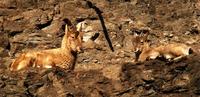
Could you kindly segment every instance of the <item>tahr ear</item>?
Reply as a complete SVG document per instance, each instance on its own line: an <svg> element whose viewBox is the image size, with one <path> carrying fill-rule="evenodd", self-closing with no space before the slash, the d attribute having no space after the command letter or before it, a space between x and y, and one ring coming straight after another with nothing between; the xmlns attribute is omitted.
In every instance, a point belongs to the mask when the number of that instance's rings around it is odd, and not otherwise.
<svg viewBox="0 0 200 97"><path fill-rule="evenodd" d="M65 26L65 33L66 35L69 31L69 28L67 24Z"/></svg>
<svg viewBox="0 0 200 97"><path fill-rule="evenodd" d="M77 25L77 31L82 32L82 23L81 23Z"/></svg>
<svg viewBox="0 0 200 97"><path fill-rule="evenodd" d="M66 23L65 28L65 34L68 36L74 32L73 29L74 29L73 26L68 26Z"/></svg>

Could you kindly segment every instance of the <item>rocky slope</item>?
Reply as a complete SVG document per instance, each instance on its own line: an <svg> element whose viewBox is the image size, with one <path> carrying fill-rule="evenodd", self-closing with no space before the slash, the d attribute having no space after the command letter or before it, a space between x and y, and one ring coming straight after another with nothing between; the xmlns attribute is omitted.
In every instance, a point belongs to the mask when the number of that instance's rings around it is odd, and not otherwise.
<svg viewBox="0 0 200 97"><path fill-rule="evenodd" d="M0 74L0 96L3 97L33 97L31 96L45 97L125 97L198 97L200 93L200 60L199 34L200 26L200 1L196 0L89 0L5 0L1 0L0 3ZM70 19L74 24L78 24L80 22L84 22L84 41L96 33L99 33L99 36L95 42L85 44L84 52L78 54L78 58L75 67L74 71L64 71L56 68L49 70L40 70L33 68L23 71L15 73L9 71L8 68L13 59L21 53L30 50L38 50L59 47L64 31L65 19ZM149 30L148 42L154 45L171 42L178 42L187 44L193 48L194 53L178 61L168 61L159 59L146 61L142 63L136 63L134 53L135 47L132 43L133 33L145 31L143 30Z"/></svg>

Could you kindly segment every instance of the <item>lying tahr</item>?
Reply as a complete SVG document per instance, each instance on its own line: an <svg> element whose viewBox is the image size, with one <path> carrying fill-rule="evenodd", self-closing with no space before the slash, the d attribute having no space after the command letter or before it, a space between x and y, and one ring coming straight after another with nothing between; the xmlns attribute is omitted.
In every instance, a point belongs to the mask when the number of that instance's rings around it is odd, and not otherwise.
<svg viewBox="0 0 200 97"><path fill-rule="evenodd" d="M68 26L66 24L65 31L65 35L64 35L61 43L61 47L59 48L45 50L33 51L26 52L22 54L14 60L10 67L11 72L12 71L16 71L24 69L28 67L32 67L47 68L58 67L68 69L72 69L75 63L75 58L76 58L75 54L80 51L81 51L82 45L82 39L83 33L81 30L81 26L78 28L72 25Z"/></svg>
<svg viewBox="0 0 200 97"><path fill-rule="evenodd" d="M148 59L156 59L158 57L163 57L168 60L174 59L178 59L183 57L189 55L192 51L191 47L186 45L187 44L175 43L169 43L171 44L167 44L155 47L149 47L148 45L144 46L144 48L139 56L139 57L138 61L142 62Z"/></svg>

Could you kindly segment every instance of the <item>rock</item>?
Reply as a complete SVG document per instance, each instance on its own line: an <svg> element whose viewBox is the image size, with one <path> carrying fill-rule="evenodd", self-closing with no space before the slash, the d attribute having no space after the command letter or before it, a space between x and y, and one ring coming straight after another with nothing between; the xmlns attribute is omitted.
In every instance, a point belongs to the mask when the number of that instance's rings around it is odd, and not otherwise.
<svg viewBox="0 0 200 97"><path fill-rule="evenodd" d="M200 9L200 1L198 1L195 6L199 9Z"/></svg>
<svg viewBox="0 0 200 97"><path fill-rule="evenodd" d="M119 29L118 25L110 22L105 22L105 24L108 30L113 31L119 30Z"/></svg>
<svg viewBox="0 0 200 97"><path fill-rule="evenodd" d="M1 47L0 47L0 57L5 57L9 56L8 52L9 51L5 49Z"/></svg>
<svg viewBox="0 0 200 97"><path fill-rule="evenodd" d="M0 31L1 36L0 37L0 45L1 43L0 47L4 48L5 49L9 49L9 38L7 33L1 33Z"/></svg>
<svg viewBox="0 0 200 97"><path fill-rule="evenodd" d="M29 27L35 27L35 26L39 28L40 29L45 28L43 27L49 26L53 18L53 15L52 17L51 12L47 11L43 11L39 9L35 9L27 11L26 11L22 13L22 15L24 18L24 19L29 21Z"/></svg>
<svg viewBox="0 0 200 97"><path fill-rule="evenodd" d="M8 50L10 50L10 45L8 36L5 32L5 34L0 32L1 33L0 40L0 45L1 43L0 48L0 57L4 57L8 56Z"/></svg>
<svg viewBox="0 0 200 97"><path fill-rule="evenodd" d="M3 26L4 30L5 31L9 32L10 35L13 36L19 33L22 33L25 28L23 25L23 22L9 21L5 21Z"/></svg>
<svg viewBox="0 0 200 97"><path fill-rule="evenodd" d="M196 39L191 38L187 40L186 43L191 45L195 43L197 43L197 39Z"/></svg>
<svg viewBox="0 0 200 97"><path fill-rule="evenodd" d="M167 87L163 88L162 92L165 93L179 93L188 91L188 89L184 87L176 86L165 86Z"/></svg>
<svg viewBox="0 0 200 97"><path fill-rule="evenodd" d="M4 0L0 2L0 7L3 8L30 8L37 5L37 2L32 0Z"/></svg>
<svg viewBox="0 0 200 97"><path fill-rule="evenodd" d="M84 19L97 17L95 13L96 12L91 9L87 9L79 7L80 3L78 2L71 1L71 2L69 1L67 2L61 3L60 6L60 14L66 18L69 18L70 20L74 20L78 18L80 18Z"/></svg>
<svg viewBox="0 0 200 97"><path fill-rule="evenodd" d="M45 96L43 95L48 96L56 96L65 97L65 93L63 85L61 82L62 81L57 79L59 78L53 73L51 72L47 74L47 76L50 81L46 83L36 91L37 96Z"/></svg>
<svg viewBox="0 0 200 97"><path fill-rule="evenodd" d="M94 29L92 24L90 23L94 21L84 20L86 21L79 22L76 26L78 29L81 25L82 27L82 31L86 33L88 32L92 32L96 30Z"/></svg>
<svg viewBox="0 0 200 97"><path fill-rule="evenodd" d="M64 24L64 22L56 20L54 21L48 26L42 29L42 31L46 32L44 33L57 34L63 31L62 27Z"/></svg>
<svg viewBox="0 0 200 97"><path fill-rule="evenodd" d="M16 0L4 0L0 2L0 7L3 8L14 8L18 5L16 5Z"/></svg>
<svg viewBox="0 0 200 97"><path fill-rule="evenodd" d="M4 83L1 79L0 82L0 88L4 88L6 86L5 81Z"/></svg>
<svg viewBox="0 0 200 97"><path fill-rule="evenodd" d="M83 48L86 49L92 49L96 48L96 43L93 41L89 39L89 40L84 43L83 44Z"/></svg>
<svg viewBox="0 0 200 97"><path fill-rule="evenodd" d="M190 79L189 74L182 74L182 75L175 78L173 82L175 84L173 85L181 86L185 86L189 85L190 81Z"/></svg>
<svg viewBox="0 0 200 97"><path fill-rule="evenodd" d="M148 82L152 82L156 79L154 79L152 70L143 70L141 73L141 77L144 81L148 83Z"/></svg>
<svg viewBox="0 0 200 97"><path fill-rule="evenodd" d="M197 70L196 74L194 74L191 80L191 85L194 87L193 92L194 93L200 95L200 75L199 77L200 72L198 71Z"/></svg>
<svg viewBox="0 0 200 97"><path fill-rule="evenodd" d="M0 12L1 16L11 16L15 15L19 13L19 11L14 9L0 9Z"/></svg>
<svg viewBox="0 0 200 97"><path fill-rule="evenodd" d="M2 16L0 16L0 31L4 31L3 30L3 27L4 17ZM1 33L3 32L0 32Z"/></svg>
<svg viewBox="0 0 200 97"><path fill-rule="evenodd" d="M104 76L110 79L117 80L121 79L119 78L121 70L121 65L117 64L115 65L108 65L102 69L104 70L100 71L102 72Z"/></svg>

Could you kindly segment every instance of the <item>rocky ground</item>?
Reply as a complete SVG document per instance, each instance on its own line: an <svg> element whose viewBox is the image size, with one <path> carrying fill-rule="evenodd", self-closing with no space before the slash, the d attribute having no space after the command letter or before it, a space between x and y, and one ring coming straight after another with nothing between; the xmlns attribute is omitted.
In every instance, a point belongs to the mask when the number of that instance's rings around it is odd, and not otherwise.
<svg viewBox="0 0 200 97"><path fill-rule="evenodd" d="M89 0L15 0L1 0L0 3L0 74L0 96L3 97L85 97L198 97L200 94L200 49L199 45L200 37L200 0ZM95 33L99 33L99 37L92 43L85 43L84 52L78 54L78 58L75 67L74 71L65 71L55 68L49 70L30 68L27 70L13 73L8 70L10 63L21 53L30 50L39 50L59 47L64 31L65 19L69 19L75 24L80 22L84 22L84 42ZM194 52L190 55L178 61L168 61L159 59L146 61L142 63L135 62L135 57L134 53L135 47L132 42L134 33L143 31L145 30L149 30L148 42L154 45L171 42L177 42L184 43L192 47Z"/></svg>

